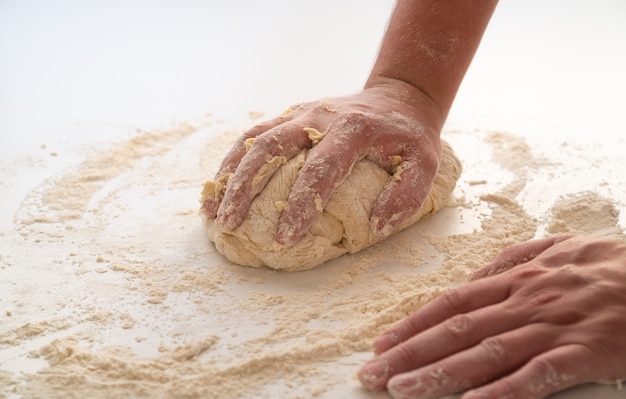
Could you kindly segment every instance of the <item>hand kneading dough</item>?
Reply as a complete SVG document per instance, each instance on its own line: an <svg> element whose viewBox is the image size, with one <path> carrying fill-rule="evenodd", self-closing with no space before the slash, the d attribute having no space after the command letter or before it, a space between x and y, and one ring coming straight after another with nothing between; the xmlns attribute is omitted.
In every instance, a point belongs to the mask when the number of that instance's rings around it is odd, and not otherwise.
<svg viewBox="0 0 626 399"><path fill-rule="evenodd" d="M310 269L330 259L366 248L379 240L370 234L369 216L376 199L392 176L373 162L364 159L355 164L351 173L337 189L323 210L316 218L312 226L302 239L289 249L274 241L281 205L285 203L307 153L303 152L278 169L265 188L254 200L245 221L233 231L225 231L216 226L213 219L203 215L208 238L214 242L218 251L234 263L256 267L268 266L272 268L293 271ZM461 173L461 165L448 144L442 141L442 160L432 189L419 212L392 232L397 232L407 227L426 215L433 214L445 205ZM216 186L210 182L206 185Z"/></svg>

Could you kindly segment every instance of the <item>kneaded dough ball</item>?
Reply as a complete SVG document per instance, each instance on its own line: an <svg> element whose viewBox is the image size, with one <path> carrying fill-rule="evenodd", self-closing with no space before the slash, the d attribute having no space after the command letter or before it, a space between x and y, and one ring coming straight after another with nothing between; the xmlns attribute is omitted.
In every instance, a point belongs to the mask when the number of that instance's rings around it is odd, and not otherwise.
<svg viewBox="0 0 626 399"><path fill-rule="evenodd" d="M357 252L381 240L371 235L369 220L373 205L389 180L394 177L375 163L365 159L355 163L351 173L336 190L303 238L291 247L285 247L273 240L281 211L306 156L305 151L279 167L265 188L252 202L248 215L242 224L232 231L225 231L217 226L214 219L203 214L208 238L215 243L216 248L231 261L238 264L256 267L267 267L289 271L306 270L344 254ZM448 144L442 141L442 159L433 187L419 212L394 230L393 234L415 223L424 216L433 214L445 205L461 173L461 164ZM214 186L213 181L206 184Z"/></svg>

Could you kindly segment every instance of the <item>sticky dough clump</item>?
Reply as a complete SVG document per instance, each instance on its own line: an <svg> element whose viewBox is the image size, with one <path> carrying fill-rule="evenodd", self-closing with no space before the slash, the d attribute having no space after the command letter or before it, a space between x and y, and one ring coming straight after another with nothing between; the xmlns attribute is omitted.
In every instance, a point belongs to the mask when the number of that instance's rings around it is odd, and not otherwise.
<svg viewBox="0 0 626 399"><path fill-rule="evenodd" d="M214 220L203 213L207 236L221 253L234 263L256 267L267 267L289 271L306 270L344 254L357 252L379 241L370 232L370 215L373 205L387 183L393 176L373 162L363 159L355 164L350 175L338 186L335 192L303 238L291 247L285 247L276 242L274 238L279 218L300 169L304 163L308 151L304 151L280 166L261 193L255 198L243 223L232 231L227 231L217 226ZM442 158L435 181L428 196L419 212L391 232L393 234L413 224L423 217L433 214L445 205L461 173L461 164L448 144L442 141ZM221 185L214 182L206 182L202 201L215 195L214 190L221 189Z"/></svg>

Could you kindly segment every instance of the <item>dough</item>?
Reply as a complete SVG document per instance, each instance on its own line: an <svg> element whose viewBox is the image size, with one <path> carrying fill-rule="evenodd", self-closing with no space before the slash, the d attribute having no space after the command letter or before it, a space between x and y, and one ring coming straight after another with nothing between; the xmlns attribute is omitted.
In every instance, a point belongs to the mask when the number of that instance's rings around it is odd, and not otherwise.
<svg viewBox="0 0 626 399"><path fill-rule="evenodd" d="M394 178L388 172L369 160L364 159L355 164L351 173L336 190L305 236L292 247L286 248L275 241L274 236L281 210L306 156L306 150L297 156L280 166L265 188L254 200L245 221L233 231L225 231L217 227L213 219L203 215L208 238L215 243L216 248L232 262L243 265L295 271L310 269L326 261L344 254L357 252L381 240L369 234L369 216L373 205L389 179ZM417 222L421 217L433 214L445 205L461 173L461 164L448 144L442 141L442 160L432 189L419 212L394 230L393 234ZM209 195L212 188L221 186L213 182L206 182L204 196Z"/></svg>

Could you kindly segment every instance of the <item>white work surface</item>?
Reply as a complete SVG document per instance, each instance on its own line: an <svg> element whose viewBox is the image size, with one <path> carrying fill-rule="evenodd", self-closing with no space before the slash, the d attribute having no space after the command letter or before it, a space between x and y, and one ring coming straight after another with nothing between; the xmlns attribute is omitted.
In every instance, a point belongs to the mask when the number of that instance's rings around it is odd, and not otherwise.
<svg viewBox="0 0 626 399"><path fill-rule="evenodd" d="M167 348L206 338L205 346L177 361L209 362L221 356L229 363L229 347L246 344L268 326L256 323L263 309L211 313L210 308L228 309L231 296L246 299L247 292L293 294L324 281L327 273L336 273L358 258L348 256L317 270L290 275L229 265L205 239L197 209L200 189L220 159L201 159L212 138L228 130L251 127L250 110L275 115L293 103L355 92L362 86L372 64L392 6L392 1L119 1L4 1L0 2L0 398L57 397L28 386L43 381L29 377L50 367L47 359L33 354L60 338L76 337L88 355L112 346L127 348L141 358L152 359ZM457 194L478 204L482 195L496 192L511 178L491 158L486 132L501 132L522 138L538 156L553 161L545 170L531 169L530 183L521 194L525 210L540 220L559 196L591 190L614 202L622 230L625 226L626 182L623 176L623 158L626 148L626 1L532 1L503 1L497 9L456 100L444 132L465 165ZM323 368L332 370L338 382L315 390L278 380L249 391L251 397L386 398L386 393L372 394L360 389L352 375L371 354L361 352L329 359ZM426 222L421 229L444 235L480 228L481 204L463 212L450 207ZM611 386L588 385L560 393L553 398L624 398L626 393ZM148 142L145 156L130 152L132 159L102 159L103 154L128 155L129 142L147 132L162 132ZM224 284L209 291L200 278L184 279L186 273L210 274L219 267ZM96 161L118 165L90 176L78 175ZM129 384L129 392L117 391L117 397L143 396ZM176 396L169 379L160 397ZM394 251L391 245L376 247L383 254ZM397 240L411 239L410 231ZM87 194L74 184L85 184ZM103 398L110 386L102 385Z"/></svg>

